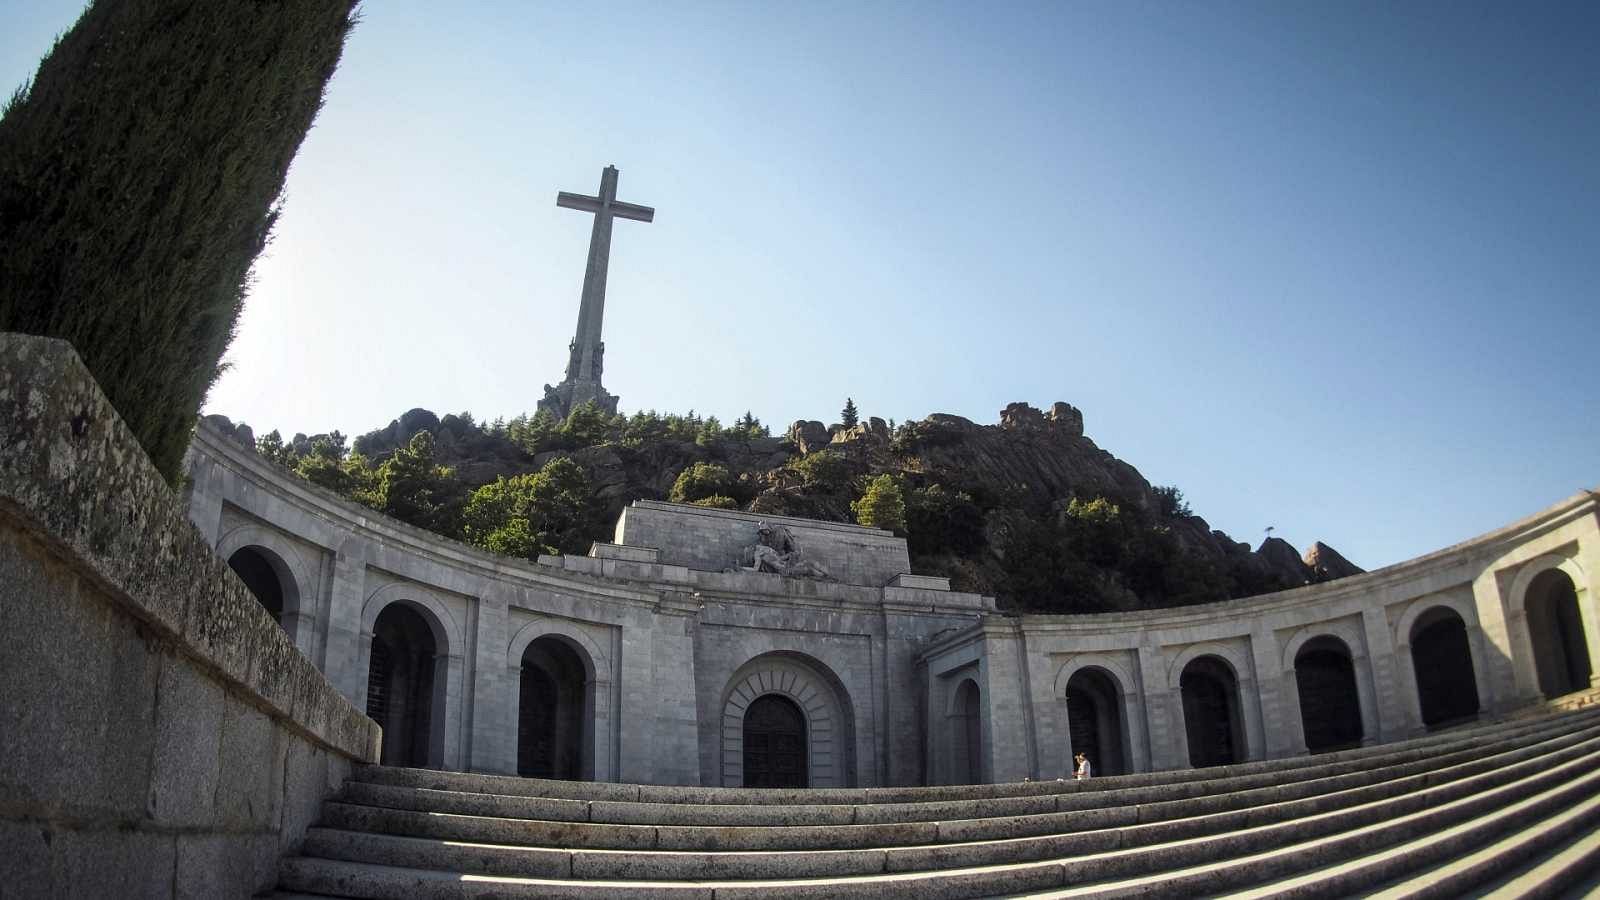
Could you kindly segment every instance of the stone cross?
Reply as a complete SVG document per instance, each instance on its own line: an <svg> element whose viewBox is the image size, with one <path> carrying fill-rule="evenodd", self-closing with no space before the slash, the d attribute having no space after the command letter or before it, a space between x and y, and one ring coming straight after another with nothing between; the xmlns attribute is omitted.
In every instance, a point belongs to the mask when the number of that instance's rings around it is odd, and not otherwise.
<svg viewBox="0 0 1600 900"><path fill-rule="evenodd" d="M646 222L653 222L654 208L616 201L618 170L613 165L604 168L598 197L559 191L557 206L593 213L594 218L576 334L571 346L566 382L600 382L603 356L602 328L607 274L613 219L617 217Z"/></svg>

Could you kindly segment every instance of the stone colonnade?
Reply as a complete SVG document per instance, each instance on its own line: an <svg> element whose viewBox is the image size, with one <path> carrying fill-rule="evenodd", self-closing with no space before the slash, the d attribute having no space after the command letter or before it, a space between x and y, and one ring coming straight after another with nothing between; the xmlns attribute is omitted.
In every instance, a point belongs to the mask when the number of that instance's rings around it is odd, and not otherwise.
<svg viewBox="0 0 1600 900"><path fill-rule="evenodd" d="M1464 633L1466 659L1451 685L1464 698L1476 692L1478 715L1499 715L1546 699L1539 675L1540 656L1571 652L1584 683L1564 683L1562 691L1600 686L1600 501L1586 492L1508 527L1447 550L1371 573L1260 597L1188 608L1099 615L992 618L941 639L919 657L928 680L926 753L932 782L962 781L950 748L960 744L947 711L952 693L967 679L979 686L983 778L990 781L1071 777L1073 755L1068 684L1079 671L1092 670L1116 687L1117 750L1132 771L1182 768L1194 760L1189 740L1198 728L1207 741L1230 745L1237 761L1295 756L1309 752L1297 663L1307 646L1347 662L1351 683L1342 689L1364 745L1425 734L1429 688L1419 684L1413 641L1429 641L1424 673L1437 666L1433 623ZM1567 648L1530 625L1529 605L1554 571L1557 585L1569 584L1577 610ZM1208 715L1183 686L1198 668L1222 672L1235 739L1215 737L1198 719Z"/></svg>

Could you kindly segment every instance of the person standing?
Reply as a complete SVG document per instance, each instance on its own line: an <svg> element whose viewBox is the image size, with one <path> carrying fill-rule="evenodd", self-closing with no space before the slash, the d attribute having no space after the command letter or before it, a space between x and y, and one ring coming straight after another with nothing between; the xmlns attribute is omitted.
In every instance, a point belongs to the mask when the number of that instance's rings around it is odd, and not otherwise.
<svg viewBox="0 0 1600 900"><path fill-rule="evenodd" d="M1083 780L1091 777L1091 765L1085 753L1080 752L1075 755L1076 766L1074 776L1075 780Z"/></svg>

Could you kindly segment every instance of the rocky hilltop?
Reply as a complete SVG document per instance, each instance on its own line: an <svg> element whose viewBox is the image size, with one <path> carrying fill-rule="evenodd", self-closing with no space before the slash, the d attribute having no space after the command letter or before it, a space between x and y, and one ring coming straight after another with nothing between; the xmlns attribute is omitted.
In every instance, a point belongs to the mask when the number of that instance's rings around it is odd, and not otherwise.
<svg viewBox="0 0 1600 900"><path fill-rule="evenodd" d="M752 418L730 429L696 417L598 416L590 423L476 423L468 414L442 416L415 408L379 430L357 437L347 456L341 434L263 438L264 454L319 483L436 531L504 550L473 530L471 510L480 487L550 470L559 459L586 508L560 534L526 546L580 553L590 540L607 540L617 513L634 499L676 499L765 513L854 522L853 506L873 480L887 474L904 502L906 533L918 572L949 575L957 588L992 594L1013 610L1088 611L1179 605L1258 593L1339 578L1362 571L1325 544L1316 542L1302 555L1281 539L1269 538L1253 551L1193 514L1176 488L1153 486L1135 469L1085 436L1083 414L1061 401L1044 411L1024 403L1009 404L992 426L941 413L897 426L872 417L850 426L802 420L773 437ZM437 482L430 503L396 503L384 490L401 458L424 444ZM258 444L248 427L212 418L249 446Z"/></svg>

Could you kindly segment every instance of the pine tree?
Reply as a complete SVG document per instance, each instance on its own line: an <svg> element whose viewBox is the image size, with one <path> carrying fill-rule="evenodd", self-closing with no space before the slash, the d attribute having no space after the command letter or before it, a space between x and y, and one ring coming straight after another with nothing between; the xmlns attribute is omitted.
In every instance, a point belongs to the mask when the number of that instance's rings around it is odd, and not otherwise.
<svg viewBox="0 0 1600 900"><path fill-rule="evenodd" d="M859 421L857 408L852 399L848 397L841 414L841 422L847 428L855 427Z"/></svg>
<svg viewBox="0 0 1600 900"><path fill-rule="evenodd" d="M862 497L851 504L859 525L890 530L902 535L906 534L906 509L903 492L893 476L884 473L870 481Z"/></svg>
<svg viewBox="0 0 1600 900"><path fill-rule="evenodd" d="M57 42L30 84L15 94L0 117L0 328L69 340L160 471L175 483L198 409L216 377L241 309L251 266L269 236L287 170L318 109L352 23L353 0L97 0Z"/></svg>

